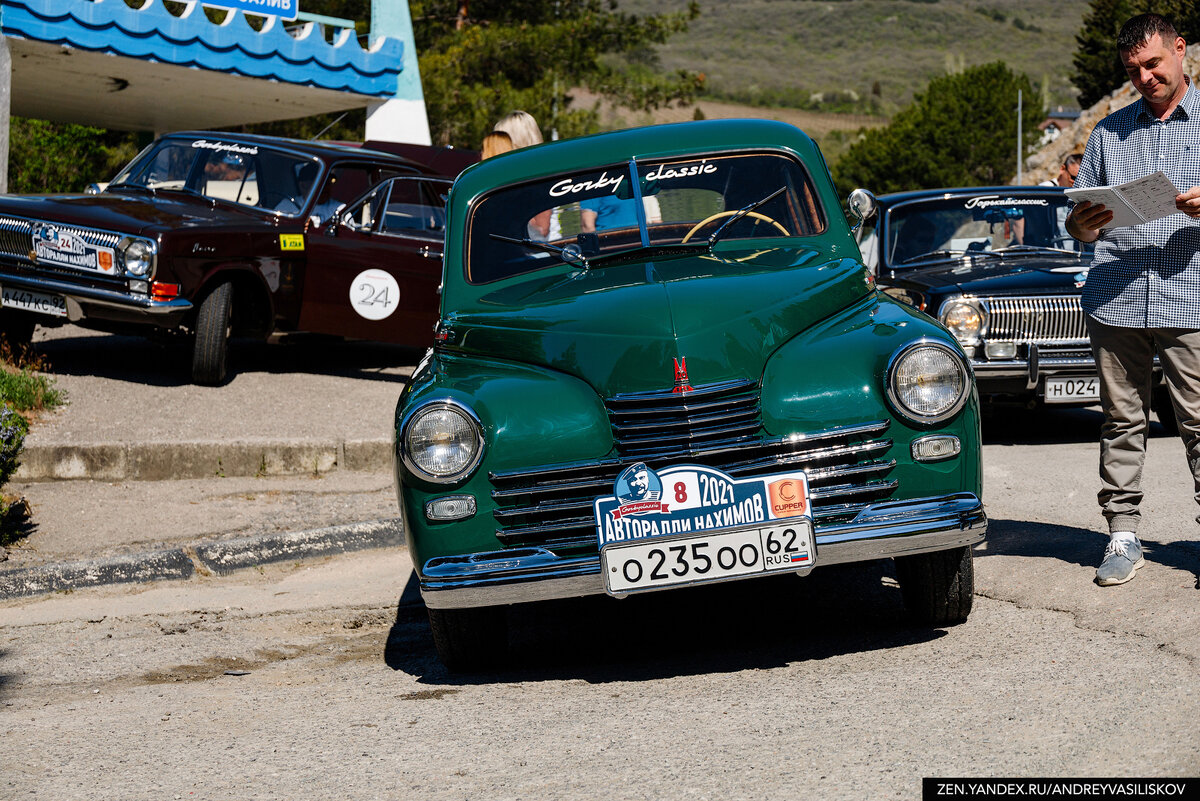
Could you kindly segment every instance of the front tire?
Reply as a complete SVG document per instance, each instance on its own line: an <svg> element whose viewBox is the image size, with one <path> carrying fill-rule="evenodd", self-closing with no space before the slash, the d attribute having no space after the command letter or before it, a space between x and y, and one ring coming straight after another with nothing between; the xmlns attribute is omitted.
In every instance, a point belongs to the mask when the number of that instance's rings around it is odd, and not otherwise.
<svg viewBox="0 0 1200 801"><path fill-rule="evenodd" d="M227 358L233 288L228 282L219 285L202 301L197 316L193 348L192 379L195 384L214 386L221 384L225 379L227 372Z"/></svg>
<svg viewBox="0 0 1200 801"><path fill-rule="evenodd" d="M467 672L495 666L503 662L508 644L506 612L506 607L477 607L479 608L427 609L435 648L440 659L451 672Z"/></svg>
<svg viewBox="0 0 1200 801"><path fill-rule="evenodd" d="M948 550L895 558L896 571L906 609L914 622L922 625L945 626L957 625L966 621L971 610L973 601L973 553L969 545Z"/></svg>
<svg viewBox="0 0 1200 801"><path fill-rule="evenodd" d="M9 357L18 358L30 348L36 325L34 316L17 311L6 310L0 313L0 341L7 350Z"/></svg>

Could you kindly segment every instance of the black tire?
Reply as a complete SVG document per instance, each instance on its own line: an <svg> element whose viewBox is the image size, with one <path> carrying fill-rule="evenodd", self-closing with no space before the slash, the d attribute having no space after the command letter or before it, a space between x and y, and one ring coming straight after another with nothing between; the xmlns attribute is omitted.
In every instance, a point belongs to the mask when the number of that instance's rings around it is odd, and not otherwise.
<svg viewBox="0 0 1200 801"><path fill-rule="evenodd" d="M233 288L231 283L221 283L202 301L197 315L193 348L192 373L193 382L201 385L216 386L225 381Z"/></svg>
<svg viewBox="0 0 1200 801"><path fill-rule="evenodd" d="M945 626L957 625L967 620L973 604L973 554L971 548L966 546L948 550L895 558L896 571L906 609L914 622L922 625Z"/></svg>
<svg viewBox="0 0 1200 801"><path fill-rule="evenodd" d="M1152 407L1160 423L1166 432L1171 435L1177 435L1179 431L1177 419L1167 386L1165 384L1154 388L1152 395Z"/></svg>
<svg viewBox="0 0 1200 801"><path fill-rule="evenodd" d="M36 326L36 322L32 315L22 313L18 311L2 311L0 315L0 338L11 356L18 357L30 347Z"/></svg>
<svg viewBox="0 0 1200 801"><path fill-rule="evenodd" d="M453 672L474 671L503 664L506 654L508 641L506 613L506 607L479 607L452 609L428 609L429 622L436 651L443 664Z"/></svg>

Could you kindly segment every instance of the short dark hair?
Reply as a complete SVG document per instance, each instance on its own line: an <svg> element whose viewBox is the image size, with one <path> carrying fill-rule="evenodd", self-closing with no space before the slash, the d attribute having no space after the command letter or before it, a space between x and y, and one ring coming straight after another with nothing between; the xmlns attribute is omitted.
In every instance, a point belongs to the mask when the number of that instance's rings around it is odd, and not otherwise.
<svg viewBox="0 0 1200 801"><path fill-rule="evenodd" d="M1155 35L1160 35L1164 44L1172 45L1178 36L1173 24L1159 14L1147 13L1133 17L1124 23L1117 36L1117 48L1119 53L1127 53L1140 47Z"/></svg>
<svg viewBox="0 0 1200 801"><path fill-rule="evenodd" d="M1082 154L1076 153L1072 153L1063 160L1062 167L1067 168L1073 165L1077 165L1081 164L1083 158Z"/></svg>

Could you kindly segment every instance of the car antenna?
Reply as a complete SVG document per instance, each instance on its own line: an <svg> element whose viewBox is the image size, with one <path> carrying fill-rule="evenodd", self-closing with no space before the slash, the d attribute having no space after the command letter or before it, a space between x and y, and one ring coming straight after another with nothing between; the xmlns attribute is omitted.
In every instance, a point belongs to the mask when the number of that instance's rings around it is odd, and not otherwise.
<svg viewBox="0 0 1200 801"><path fill-rule="evenodd" d="M313 141L317 140L325 133L337 124L348 115L349 111L344 112L315 135L308 141Z"/></svg>

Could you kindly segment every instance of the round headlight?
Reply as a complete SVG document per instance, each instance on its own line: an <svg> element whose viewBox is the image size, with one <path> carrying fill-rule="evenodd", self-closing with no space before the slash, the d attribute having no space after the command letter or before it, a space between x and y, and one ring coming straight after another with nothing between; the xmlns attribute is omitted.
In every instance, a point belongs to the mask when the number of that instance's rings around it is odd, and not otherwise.
<svg viewBox="0 0 1200 801"><path fill-rule="evenodd" d="M940 315L941 322L963 345L973 345L978 343L985 332L986 324L986 313L974 303L966 301L951 301L942 308Z"/></svg>
<svg viewBox="0 0 1200 801"><path fill-rule="evenodd" d="M417 410L403 425L401 443L403 461L410 471L423 479L437 483L449 483L464 477L478 465L483 451L482 427L472 413L463 406L447 401L431 403Z"/></svg>
<svg viewBox="0 0 1200 801"><path fill-rule="evenodd" d="M971 386L968 369L962 358L947 345L933 341L918 341L899 350L888 369L888 396L897 412L918 423L935 423L946 419L959 411L967 399Z"/></svg>
<svg viewBox="0 0 1200 801"><path fill-rule="evenodd" d="M125 248L123 256L125 270L128 274L140 277L148 275L152 269L154 257L154 248L148 243L141 240L134 240Z"/></svg>

